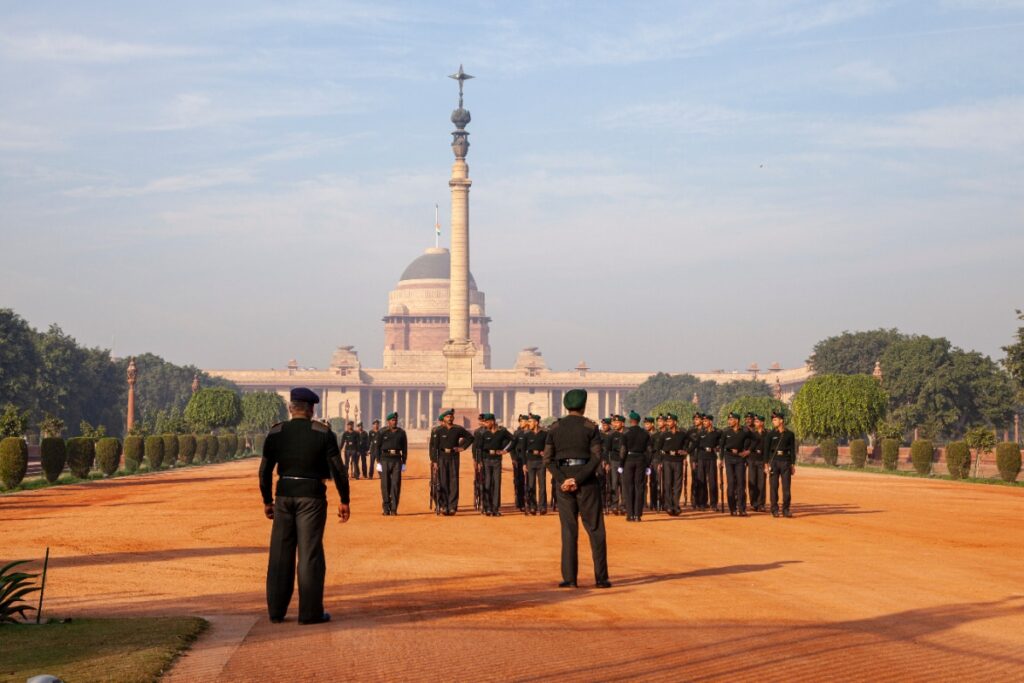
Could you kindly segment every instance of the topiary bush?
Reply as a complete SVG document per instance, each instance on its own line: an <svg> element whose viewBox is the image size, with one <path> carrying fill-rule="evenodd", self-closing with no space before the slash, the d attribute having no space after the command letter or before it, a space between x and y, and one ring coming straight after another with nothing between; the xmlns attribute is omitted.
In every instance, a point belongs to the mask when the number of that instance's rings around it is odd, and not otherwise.
<svg viewBox="0 0 1024 683"><path fill-rule="evenodd" d="M124 467L127 472L132 473L137 471L142 460L144 452L144 442L143 437L135 435L130 435L125 438L124 445Z"/></svg>
<svg viewBox="0 0 1024 683"><path fill-rule="evenodd" d="M882 440L882 465L885 470L894 471L897 469L899 456L900 440L895 438L887 438Z"/></svg>
<svg viewBox="0 0 1024 683"><path fill-rule="evenodd" d="M41 466L46 480L50 483L56 482L65 467L67 457L65 441L59 437L47 437L42 440L40 447L41 455Z"/></svg>
<svg viewBox="0 0 1024 683"><path fill-rule="evenodd" d="M228 460L231 456L231 440L229 435L220 435L217 437L218 445L218 455L220 460Z"/></svg>
<svg viewBox="0 0 1024 683"><path fill-rule="evenodd" d="M203 435L195 435L196 443L195 462L200 463L205 463L207 460L207 443Z"/></svg>
<svg viewBox="0 0 1024 683"><path fill-rule="evenodd" d="M968 476L971 463L970 453L970 449L965 441L957 441L947 445L945 452L945 460L948 472L953 479L962 479Z"/></svg>
<svg viewBox="0 0 1024 683"><path fill-rule="evenodd" d="M98 440L95 445L96 459L96 463L99 469L107 476L113 475L117 470L120 464L121 444L117 438L111 437L105 437Z"/></svg>
<svg viewBox="0 0 1024 683"><path fill-rule="evenodd" d="M931 471L934 453L934 447L932 442L927 439L920 439L911 443L911 461L916 472L921 475L927 475Z"/></svg>
<svg viewBox="0 0 1024 683"><path fill-rule="evenodd" d="M235 434L229 434L228 437L229 453L229 457L236 457L239 452L239 437Z"/></svg>
<svg viewBox="0 0 1024 683"><path fill-rule="evenodd" d="M14 488L22 482L27 471L28 461L28 449L27 442L20 437L6 437L0 443L0 483L6 488Z"/></svg>
<svg viewBox="0 0 1024 683"><path fill-rule="evenodd" d="M838 447L836 441L830 438L819 440L819 447L821 455L827 465L837 466L838 462Z"/></svg>
<svg viewBox="0 0 1024 683"><path fill-rule="evenodd" d="M155 471L159 470L163 461L163 440L161 436L154 436L145 437L144 448L145 458L150 471Z"/></svg>
<svg viewBox="0 0 1024 683"><path fill-rule="evenodd" d="M854 467L860 469L864 468L867 460L867 445L865 439L854 439L849 443L851 462Z"/></svg>
<svg viewBox="0 0 1024 683"><path fill-rule="evenodd" d="M178 442L177 435L173 434L162 434L163 446L163 462L168 467L174 467L177 462L178 454Z"/></svg>
<svg viewBox="0 0 1024 683"><path fill-rule="evenodd" d="M82 479L87 479L95 461L95 439L87 437L75 437L67 441L67 464L68 468L75 477Z"/></svg>
<svg viewBox="0 0 1024 683"><path fill-rule="evenodd" d="M177 442L178 463L186 465L191 464L196 454L196 440L194 436L190 434L182 434L177 437Z"/></svg>
<svg viewBox="0 0 1024 683"><path fill-rule="evenodd" d="M1014 442L1003 442L996 445L996 462L998 470L1002 479L1007 482L1015 482L1022 466L1022 460L1020 446Z"/></svg>
<svg viewBox="0 0 1024 683"><path fill-rule="evenodd" d="M266 438L264 434L258 434L253 437L253 452L257 455L262 456L265 439Z"/></svg>
<svg viewBox="0 0 1024 683"><path fill-rule="evenodd" d="M215 463L219 461L219 441L216 435L205 435L203 439L205 443L206 451L206 462Z"/></svg>

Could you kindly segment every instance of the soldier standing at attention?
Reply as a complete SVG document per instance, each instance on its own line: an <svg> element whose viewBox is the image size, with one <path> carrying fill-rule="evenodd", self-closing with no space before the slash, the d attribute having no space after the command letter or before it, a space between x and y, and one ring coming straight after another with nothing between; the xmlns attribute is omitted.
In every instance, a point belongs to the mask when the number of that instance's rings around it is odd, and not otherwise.
<svg viewBox="0 0 1024 683"><path fill-rule="evenodd" d="M662 505L670 516L678 516L681 511L680 503L683 484L683 469L686 465L685 459L690 443L690 437L688 433L679 429L678 416L673 413L667 413L667 428L660 440L660 445L662 465L663 497Z"/></svg>
<svg viewBox="0 0 1024 683"><path fill-rule="evenodd" d="M518 418L518 427L513 434L513 443L510 453L512 465L515 506L520 512L525 512L525 444L527 432L530 431L529 426L530 416L522 413Z"/></svg>
<svg viewBox="0 0 1024 683"><path fill-rule="evenodd" d="M702 417L703 426L698 438L698 465L702 483L697 492L699 498L698 507L703 510L716 509L718 504L718 483L716 466L721 445L722 433L713 426L713 416L705 413Z"/></svg>
<svg viewBox="0 0 1024 683"><path fill-rule="evenodd" d="M437 417L437 423L431 430L428 442L428 456L430 463L430 502L437 515L442 514L442 504L440 503L439 462L439 458L437 440L439 432L443 425L444 413Z"/></svg>
<svg viewBox="0 0 1024 683"><path fill-rule="evenodd" d="M700 477L700 472L698 446L700 435L703 430L703 413L695 412L692 417L692 426L687 431L690 475L690 504L692 509L699 509L697 500L698 490L702 486L706 489L706 485Z"/></svg>
<svg viewBox="0 0 1024 683"><path fill-rule="evenodd" d="M768 452L771 467L770 478L771 502L772 517L779 517L779 483L781 479L783 497L782 504L782 515L788 518L793 516L790 511L791 497L791 478L795 474L796 454L796 443L794 433L785 426L785 418L783 414L777 411L772 411L772 418L773 429L768 438Z"/></svg>
<svg viewBox="0 0 1024 683"><path fill-rule="evenodd" d="M462 451L473 446L475 438L464 427L454 424L454 409L449 409L441 413L442 426L437 427L435 439L438 463L438 508L447 516L455 515L458 509L460 460Z"/></svg>
<svg viewBox="0 0 1024 683"><path fill-rule="evenodd" d="M766 458L768 433L765 429L765 420L763 416L750 413L752 427L749 431L751 436L750 447L750 455L748 459L748 481L751 510L758 512L764 512L766 493L766 471L767 463Z"/></svg>
<svg viewBox="0 0 1024 683"><path fill-rule="evenodd" d="M380 429L380 421L376 419L372 422L371 430L367 433L369 458L368 476L372 481L376 467L379 460Z"/></svg>
<svg viewBox="0 0 1024 683"><path fill-rule="evenodd" d="M608 481L610 492L610 506L613 514L620 516L623 512L622 483L621 472L622 468L621 449L625 418L620 415L612 415L612 430L609 440L609 477Z"/></svg>
<svg viewBox="0 0 1024 683"><path fill-rule="evenodd" d="M612 430L611 427L612 421L612 417L606 417L601 419L599 435L601 439L601 457L602 463L598 469L597 474L601 488L603 505L603 513L608 515L611 506L610 467L610 446ZM552 487L552 495L555 493L554 487Z"/></svg>
<svg viewBox="0 0 1024 683"><path fill-rule="evenodd" d="M369 442L368 433L364 430L362 422L356 424L356 434L358 438L357 449L356 478L367 477L367 456L369 449Z"/></svg>
<svg viewBox="0 0 1024 683"><path fill-rule="evenodd" d="M649 509L653 512L661 510L660 482L659 467L661 463L660 445L664 431L664 415L659 415L656 423L654 417L646 417L643 424L651 436L651 444L650 448L651 456L650 472L648 481L649 487Z"/></svg>
<svg viewBox="0 0 1024 683"><path fill-rule="evenodd" d="M336 437L329 427L312 419L315 404L319 403L319 396L305 387L291 390L289 407L290 421L273 425L266 439L259 470L259 482L266 518L273 520L266 586L268 611L272 623L281 623L284 619L294 590L297 552L298 558L299 624L312 624L330 621L330 615L324 610L323 597L326 566L323 544L323 536L327 513L326 478L332 478L340 498L338 515L343 523L349 520L349 488L346 472L341 462ZM275 466L279 474L275 499L271 494Z"/></svg>
<svg viewBox="0 0 1024 683"><path fill-rule="evenodd" d="M595 475L600 464L601 446L599 431L596 424L584 417L587 395L586 390L574 389L565 393L563 404L569 414L559 419L548 429L544 453L544 463L556 481L562 546L561 557L562 581L559 588L577 587L579 522L580 518L589 537L593 560L596 588L611 588L608 573L605 527L602 514L600 492Z"/></svg>
<svg viewBox="0 0 1024 683"><path fill-rule="evenodd" d="M387 427L381 432L380 451L380 462L377 467L381 477L381 486L383 515L388 516L397 515L401 489L401 476L406 466L408 447L406 432L398 426L398 412L392 412L386 416Z"/></svg>
<svg viewBox="0 0 1024 683"><path fill-rule="evenodd" d="M728 427L723 434L723 452L726 471L728 504L731 516L747 516L746 507L746 496L747 460L749 456L750 434L746 429L740 426L740 414L731 411L728 415Z"/></svg>
<svg viewBox="0 0 1024 683"><path fill-rule="evenodd" d="M473 433L473 440L472 451L474 467L474 508L483 512L483 469L481 451L484 435L488 430L486 424L486 413L480 413L478 416L478 427Z"/></svg>
<svg viewBox="0 0 1024 683"><path fill-rule="evenodd" d="M348 421L341 436L341 449L343 456L343 462L349 473L350 479L359 479L358 474L356 458L358 447L358 436L354 430L354 422Z"/></svg>
<svg viewBox="0 0 1024 683"><path fill-rule="evenodd" d="M498 425L493 413L486 413L485 418L488 429L482 434L481 455L483 467L483 509L486 516L501 516L500 503L502 463L502 456L508 452L512 445L512 434L505 428Z"/></svg>
<svg viewBox="0 0 1024 683"><path fill-rule="evenodd" d="M543 461L543 456L547 433L540 425L541 419L539 415L529 414L528 428L525 433L525 442L524 447L525 463L523 467L527 492L526 501L528 509L524 514L547 514L547 495L546 478Z"/></svg>
<svg viewBox="0 0 1024 683"><path fill-rule="evenodd" d="M620 446L621 462L620 470L627 517L628 522L641 522L646 475L649 471L650 459L650 435L640 424L641 416L633 410L629 412L630 427L624 431Z"/></svg>

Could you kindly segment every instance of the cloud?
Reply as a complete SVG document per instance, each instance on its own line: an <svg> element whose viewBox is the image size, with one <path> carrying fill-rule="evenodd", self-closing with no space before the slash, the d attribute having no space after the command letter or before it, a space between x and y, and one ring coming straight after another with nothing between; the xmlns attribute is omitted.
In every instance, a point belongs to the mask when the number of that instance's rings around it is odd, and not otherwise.
<svg viewBox="0 0 1024 683"><path fill-rule="evenodd" d="M27 150L38 151L52 150L61 147L60 143L51 132L38 126L24 124L0 119L0 150L13 151L23 151Z"/></svg>
<svg viewBox="0 0 1024 683"><path fill-rule="evenodd" d="M669 128L682 132L705 133L725 132L733 129L737 124L754 118L753 114L730 108L712 104L676 101L642 103L607 112L597 117L596 122L599 126L616 129L625 128L634 129L639 126L645 128Z"/></svg>
<svg viewBox="0 0 1024 683"><path fill-rule="evenodd" d="M832 70L831 75L832 84L838 90L852 94L873 94L881 92L889 92L897 89L897 82L890 70L866 60L845 63Z"/></svg>
<svg viewBox="0 0 1024 683"><path fill-rule="evenodd" d="M210 50L197 47L106 41L78 34L57 32L40 32L27 35L0 34L0 53L9 58L22 61L52 61L94 63L105 63L188 57L209 54Z"/></svg>
<svg viewBox="0 0 1024 683"><path fill-rule="evenodd" d="M247 184L254 181L254 176L251 170L246 168L224 168L207 170L195 173L163 177L138 186L91 185L74 188L65 192L69 197L99 199L108 198L131 197L156 194L181 192L212 188L227 185Z"/></svg>
<svg viewBox="0 0 1024 683"><path fill-rule="evenodd" d="M312 117L359 111L364 106L362 101L346 89L319 89L261 91L242 102L238 96L232 97L229 104L224 97L202 92L188 92L176 94L168 105L160 107L161 115L155 123L143 127L146 131L174 131L231 124L263 119Z"/></svg>

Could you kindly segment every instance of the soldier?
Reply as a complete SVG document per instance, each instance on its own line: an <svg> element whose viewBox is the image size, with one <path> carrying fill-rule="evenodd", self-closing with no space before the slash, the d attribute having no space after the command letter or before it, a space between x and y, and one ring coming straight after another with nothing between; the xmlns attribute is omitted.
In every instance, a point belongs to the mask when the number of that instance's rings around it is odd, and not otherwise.
<svg viewBox="0 0 1024 683"><path fill-rule="evenodd" d="M773 517L779 517L779 483L781 479L783 497L782 506L782 515L788 518L793 516L790 511L791 497L791 478L795 474L796 454L796 443L794 433L785 427L785 417L781 412L773 411L772 416L773 429L768 438L768 455L770 459L770 468L771 513Z"/></svg>
<svg viewBox="0 0 1024 683"><path fill-rule="evenodd" d="M329 427L312 418L319 397L307 388L294 388L290 394L290 421L273 425L266 438L259 470L259 484L267 519L273 520L266 586L269 617L273 623L281 623L284 619L293 593L298 552L299 624L323 623L330 620L330 614L324 610L323 596L326 565L323 544L327 507L325 479L332 478L340 498L338 517L345 523L350 517L348 479L341 461L336 437ZM275 466L279 475L275 499L271 494Z"/></svg>
<svg viewBox="0 0 1024 683"><path fill-rule="evenodd" d="M597 425L583 416L586 407L587 391L573 388L564 395L563 404L569 414L553 423L548 430L543 461L557 482L558 509L561 528L562 549L561 556L562 581L559 588L577 587L579 521L581 517L589 537L594 566L596 588L611 588L608 573L605 527L601 510L601 498L595 474L600 464L601 443Z"/></svg>
<svg viewBox="0 0 1024 683"><path fill-rule="evenodd" d="M651 459L649 481L649 508L652 512L661 511L661 502L660 489L661 441L664 435L664 415L657 415L657 421L652 417L646 417L643 424L651 436Z"/></svg>
<svg viewBox="0 0 1024 683"><path fill-rule="evenodd" d="M485 413L485 420L488 428L481 436L482 440L480 452L483 469L483 487L482 496L484 515L489 516L501 516L500 503L502 463L502 456L508 453L512 445L512 435L506 428L498 425L493 413Z"/></svg>
<svg viewBox="0 0 1024 683"><path fill-rule="evenodd" d="M362 422L356 424L356 428L355 432L358 438L356 455L357 459L355 468L357 480L361 475L364 479L367 475L367 456L369 449L369 442L368 433L364 430Z"/></svg>
<svg viewBox="0 0 1024 683"><path fill-rule="evenodd" d="M437 427L435 440L438 464L438 507L446 517L455 515L458 510L459 486L459 475L461 452L474 445L474 436L461 426L454 424L455 410L449 409L441 413L442 426Z"/></svg>
<svg viewBox="0 0 1024 683"><path fill-rule="evenodd" d="M701 482L697 489L698 501L698 508L702 510L716 509L718 505L718 477L716 467L721 445L722 433L713 426L713 416L705 413L702 417L702 428L697 439L698 466Z"/></svg>
<svg viewBox="0 0 1024 683"><path fill-rule="evenodd" d="M706 492L706 482L701 478L699 462L698 443L700 435L703 430L703 413L698 411L692 414L692 425L686 432L688 440L690 483L690 507L695 510L699 508L697 501L698 491L703 486Z"/></svg>
<svg viewBox="0 0 1024 683"><path fill-rule="evenodd" d="M525 513L525 446L526 436L529 430L530 415L522 414L518 418L519 425L513 434L513 443L510 453L512 464L512 468L515 504L517 510Z"/></svg>
<svg viewBox="0 0 1024 683"><path fill-rule="evenodd" d="M359 437L354 430L354 422L348 421L340 438L344 465L349 472L350 479L359 479L356 458Z"/></svg>
<svg viewBox="0 0 1024 683"><path fill-rule="evenodd" d="M622 466L621 455L621 447L625 418L620 415L612 415L612 430L609 440L609 477L608 481L610 493L610 507L613 515L619 515L623 514L623 507L621 473Z"/></svg>
<svg viewBox="0 0 1024 683"><path fill-rule="evenodd" d="M369 460L368 473L368 477L372 480L376 469L376 465L379 461L380 427L380 421L376 419L372 423L371 430L367 433L368 443Z"/></svg>
<svg viewBox="0 0 1024 683"><path fill-rule="evenodd" d="M379 449L381 462L377 466L377 470L381 475L381 485L383 516L393 516L397 514L401 490L401 476L406 467L408 448L406 432L398 426L398 412L390 412L386 418L387 426L381 433L380 445Z"/></svg>
<svg viewBox="0 0 1024 683"><path fill-rule="evenodd" d="M763 416L751 414L753 426L751 430L750 454L748 458L748 480L751 509L757 512L765 512L766 474L766 458L768 433L765 429L765 420Z"/></svg>
<svg viewBox="0 0 1024 683"><path fill-rule="evenodd" d="M750 453L750 433L744 428L740 426L740 414L731 411L728 415L728 427L723 433L722 449L726 471L727 492L723 490L723 494L728 496L729 511L731 516L747 516L746 507L746 497L747 459Z"/></svg>
<svg viewBox="0 0 1024 683"><path fill-rule="evenodd" d="M439 461L437 440L444 421L444 412L437 419L437 423L431 430L428 442L428 456L430 463L430 504L434 510L436 515L442 514L442 506L439 494L440 489L439 478Z"/></svg>
<svg viewBox="0 0 1024 683"><path fill-rule="evenodd" d="M662 492L664 509L672 516L678 516L681 511L680 501L683 487L683 470L686 466L685 458L690 446L690 434L679 429L678 416L673 413L667 413L666 418L667 428L660 441Z"/></svg>
<svg viewBox="0 0 1024 683"><path fill-rule="evenodd" d="M599 435L601 439L601 465L597 471L597 475L601 489L603 505L603 513L608 514L611 508L610 467L610 443L612 430L611 427L612 421L611 417L601 418ZM554 487L552 487L552 495L555 493Z"/></svg>
<svg viewBox="0 0 1024 683"><path fill-rule="evenodd" d="M478 427L473 433L473 437L472 454L474 466L474 508L483 512L483 471L481 451L484 434L488 431L485 418L487 413L480 413L478 416Z"/></svg>
<svg viewBox="0 0 1024 683"><path fill-rule="evenodd" d="M532 515L540 514L546 516L548 501L543 456L547 432L540 427L541 417L532 413L529 417L528 426L525 436L524 453L525 461L523 466L526 488L526 502L528 510L524 513Z"/></svg>
<svg viewBox="0 0 1024 683"><path fill-rule="evenodd" d="M628 522L640 522L642 517L645 478L649 471L651 438L647 430L640 426L640 415L634 411L629 412L630 427L623 432L620 447L621 464L619 472L622 476L622 488Z"/></svg>

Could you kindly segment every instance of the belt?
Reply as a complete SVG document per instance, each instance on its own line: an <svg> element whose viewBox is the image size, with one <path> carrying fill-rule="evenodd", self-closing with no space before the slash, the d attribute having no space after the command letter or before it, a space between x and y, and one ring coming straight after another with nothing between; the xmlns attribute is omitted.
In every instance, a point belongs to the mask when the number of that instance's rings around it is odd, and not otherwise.
<svg viewBox="0 0 1024 683"><path fill-rule="evenodd" d="M382 453L385 454L390 455L394 455L396 456L401 455L401 451L397 450L383 450Z"/></svg>
<svg viewBox="0 0 1024 683"><path fill-rule="evenodd" d="M787 452L783 450L779 450L777 451L776 452L776 456L783 456L787 455Z"/></svg>
<svg viewBox="0 0 1024 683"><path fill-rule="evenodd" d="M543 450L536 450L528 452L533 455L542 456L544 452Z"/></svg>
<svg viewBox="0 0 1024 683"><path fill-rule="evenodd" d="M322 481L324 481L319 478L309 477L287 476L281 476L280 479L297 480Z"/></svg>
<svg viewBox="0 0 1024 683"><path fill-rule="evenodd" d="M501 455L505 453L505 451L501 450L489 450L485 451L486 454L495 455Z"/></svg>
<svg viewBox="0 0 1024 683"><path fill-rule="evenodd" d="M455 449L442 449L442 452L445 453L454 453L456 452Z"/></svg>
<svg viewBox="0 0 1024 683"><path fill-rule="evenodd" d="M707 452L713 453L716 450L712 447L704 447L703 450Z"/></svg>
<svg viewBox="0 0 1024 683"><path fill-rule="evenodd" d="M584 465L589 462L587 459L572 458L568 459L562 459L558 461L559 466L573 466Z"/></svg>

